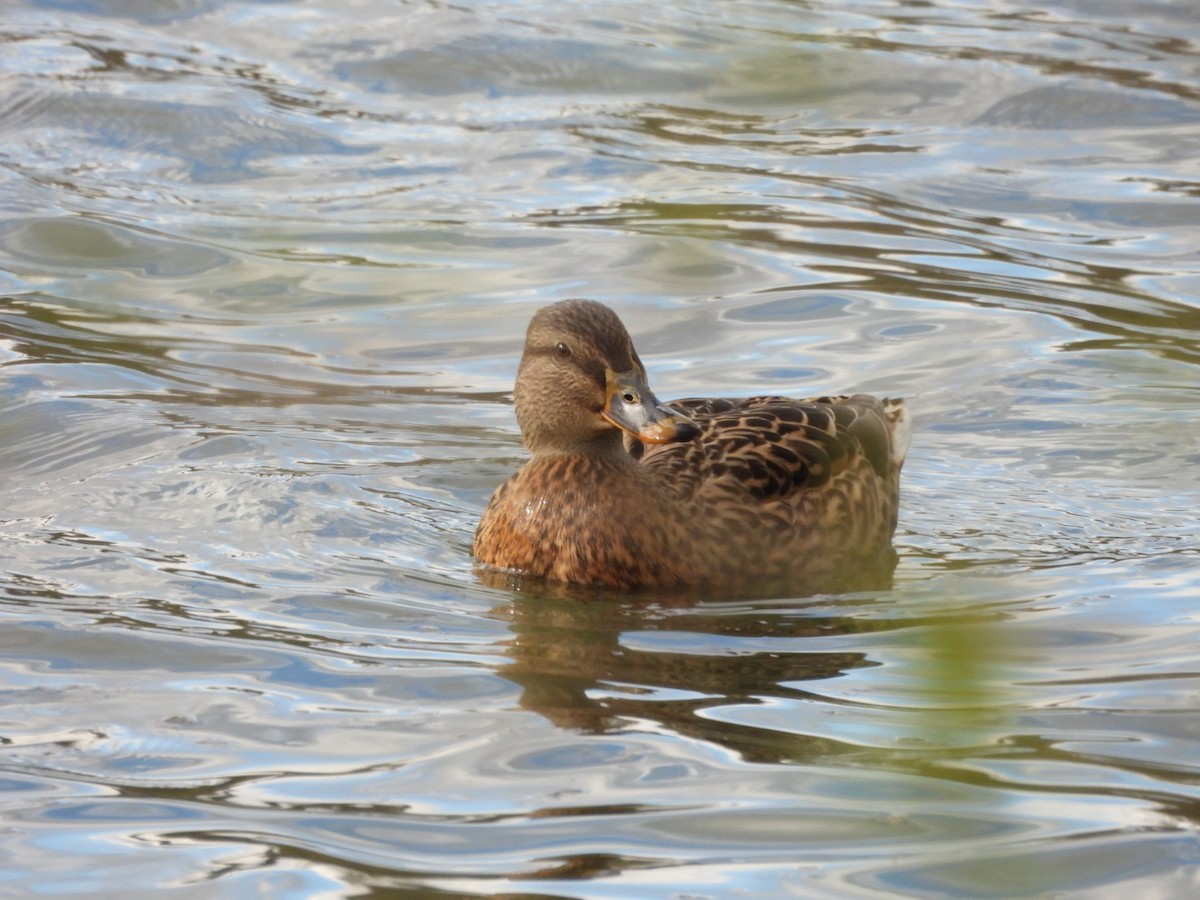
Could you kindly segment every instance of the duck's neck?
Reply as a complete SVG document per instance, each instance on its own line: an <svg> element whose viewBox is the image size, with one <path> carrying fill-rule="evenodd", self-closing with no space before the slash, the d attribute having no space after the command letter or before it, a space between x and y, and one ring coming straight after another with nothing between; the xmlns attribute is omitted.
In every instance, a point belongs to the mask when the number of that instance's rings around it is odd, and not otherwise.
<svg viewBox="0 0 1200 900"><path fill-rule="evenodd" d="M549 459L577 458L581 460L632 466L636 467L636 463L623 445L621 434L617 429L611 429L590 440L572 443L568 445L539 440L535 438L527 438L526 445L534 459Z"/></svg>
<svg viewBox="0 0 1200 900"><path fill-rule="evenodd" d="M622 521L637 516L639 509L646 510L670 502L663 488L627 450L615 429L613 434L567 447L543 447L536 449L518 477L526 483L528 490L543 495L560 516L587 520L599 515L619 516Z"/></svg>

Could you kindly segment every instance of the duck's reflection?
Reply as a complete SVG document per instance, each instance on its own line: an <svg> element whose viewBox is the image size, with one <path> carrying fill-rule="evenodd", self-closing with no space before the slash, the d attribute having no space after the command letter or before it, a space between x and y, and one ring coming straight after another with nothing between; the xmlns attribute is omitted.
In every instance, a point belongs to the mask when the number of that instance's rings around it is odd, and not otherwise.
<svg viewBox="0 0 1200 900"><path fill-rule="evenodd" d="M724 745L753 760L778 761L829 752L827 747L798 747L796 736L735 724L698 714L708 707L758 703L771 696L802 697L802 690L795 683L838 676L847 670L871 664L863 653L797 649L795 639L878 629L882 624L851 617L803 613L802 601L781 605L776 601L712 602L681 596L629 597L563 585L540 584L514 592L510 614L515 634L511 649L512 661L500 673L522 687L521 705L561 727L591 733L617 732L634 720L658 722L672 731ZM870 602L870 594L839 597L848 614L856 604Z"/></svg>

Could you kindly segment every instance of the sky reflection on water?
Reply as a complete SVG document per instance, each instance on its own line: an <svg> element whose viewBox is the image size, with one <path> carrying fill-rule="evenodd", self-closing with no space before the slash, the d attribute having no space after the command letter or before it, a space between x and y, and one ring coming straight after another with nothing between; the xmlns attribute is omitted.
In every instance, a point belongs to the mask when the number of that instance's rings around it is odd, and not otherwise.
<svg viewBox="0 0 1200 900"><path fill-rule="evenodd" d="M1052 7L789 3L531 6L313 1L305 4L19 2L4 15L0 106L0 459L7 485L0 525L0 728L8 854L0 875L14 893L110 892L221 896L397 891L562 896L1185 896L1197 890L1198 626L1197 233L1200 18L1190 4L1061 2ZM508 397L528 316L546 302L582 294L613 304L628 324L660 397L858 390L906 395L916 414L891 590L813 597L636 597L481 579L469 557L471 532L490 490L523 459Z"/></svg>

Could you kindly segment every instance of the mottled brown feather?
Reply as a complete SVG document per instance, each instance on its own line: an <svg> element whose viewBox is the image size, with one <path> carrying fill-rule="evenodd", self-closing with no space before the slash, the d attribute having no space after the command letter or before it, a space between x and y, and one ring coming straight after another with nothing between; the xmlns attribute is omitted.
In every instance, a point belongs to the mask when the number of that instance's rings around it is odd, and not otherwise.
<svg viewBox="0 0 1200 900"><path fill-rule="evenodd" d="M900 471L908 441L908 420L903 401L856 395L799 400L769 396L740 399L685 399L667 404L697 425L699 434L683 442L647 445L602 423L584 440L579 437L579 411L543 407L571 402L554 390L563 370L527 365L531 352L550 336L570 331L592 367L598 358L613 367L637 359L626 331L612 311L591 301L566 301L540 313L531 325L517 393L540 398L517 411L533 459L496 491L476 532L475 553L479 561L507 570L573 582L626 588L704 585L721 588L768 582L816 588L895 559L890 545L897 518ZM556 441L554 436L570 431L572 439Z"/></svg>

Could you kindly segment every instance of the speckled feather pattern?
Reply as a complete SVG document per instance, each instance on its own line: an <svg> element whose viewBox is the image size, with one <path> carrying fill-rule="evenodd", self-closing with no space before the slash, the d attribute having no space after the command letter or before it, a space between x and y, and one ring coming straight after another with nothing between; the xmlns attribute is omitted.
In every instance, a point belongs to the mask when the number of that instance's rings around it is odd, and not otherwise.
<svg viewBox="0 0 1200 900"><path fill-rule="evenodd" d="M602 452L571 446L540 452L496 491L479 524L474 545L477 559L492 566L556 580L623 588L692 586L741 587L762 581L820 588L831 579L894 559L891 541L897 518L900 471L908 441L908 420L903 401L856 395L798 400L782 397L680 400L667 404L694 421L700 432L685 442L645 445L626 435Z"/></svg>
<svg viewBox="0 0 1200 900"><path fill-rule="evenodd" d="M645 447L627 442L627 449L694 514L686 519L686 543L707 548L702 583L732 584L746 581L749 572L768 581L828 581L842 569L874 562L888 554L897 519L900 463L893 460L892 429L906 417L903 402L858 395L798 400L781 397L759 397L744 399L688 399L670 403L700 425L700 434L690 442Z"/></svg>

